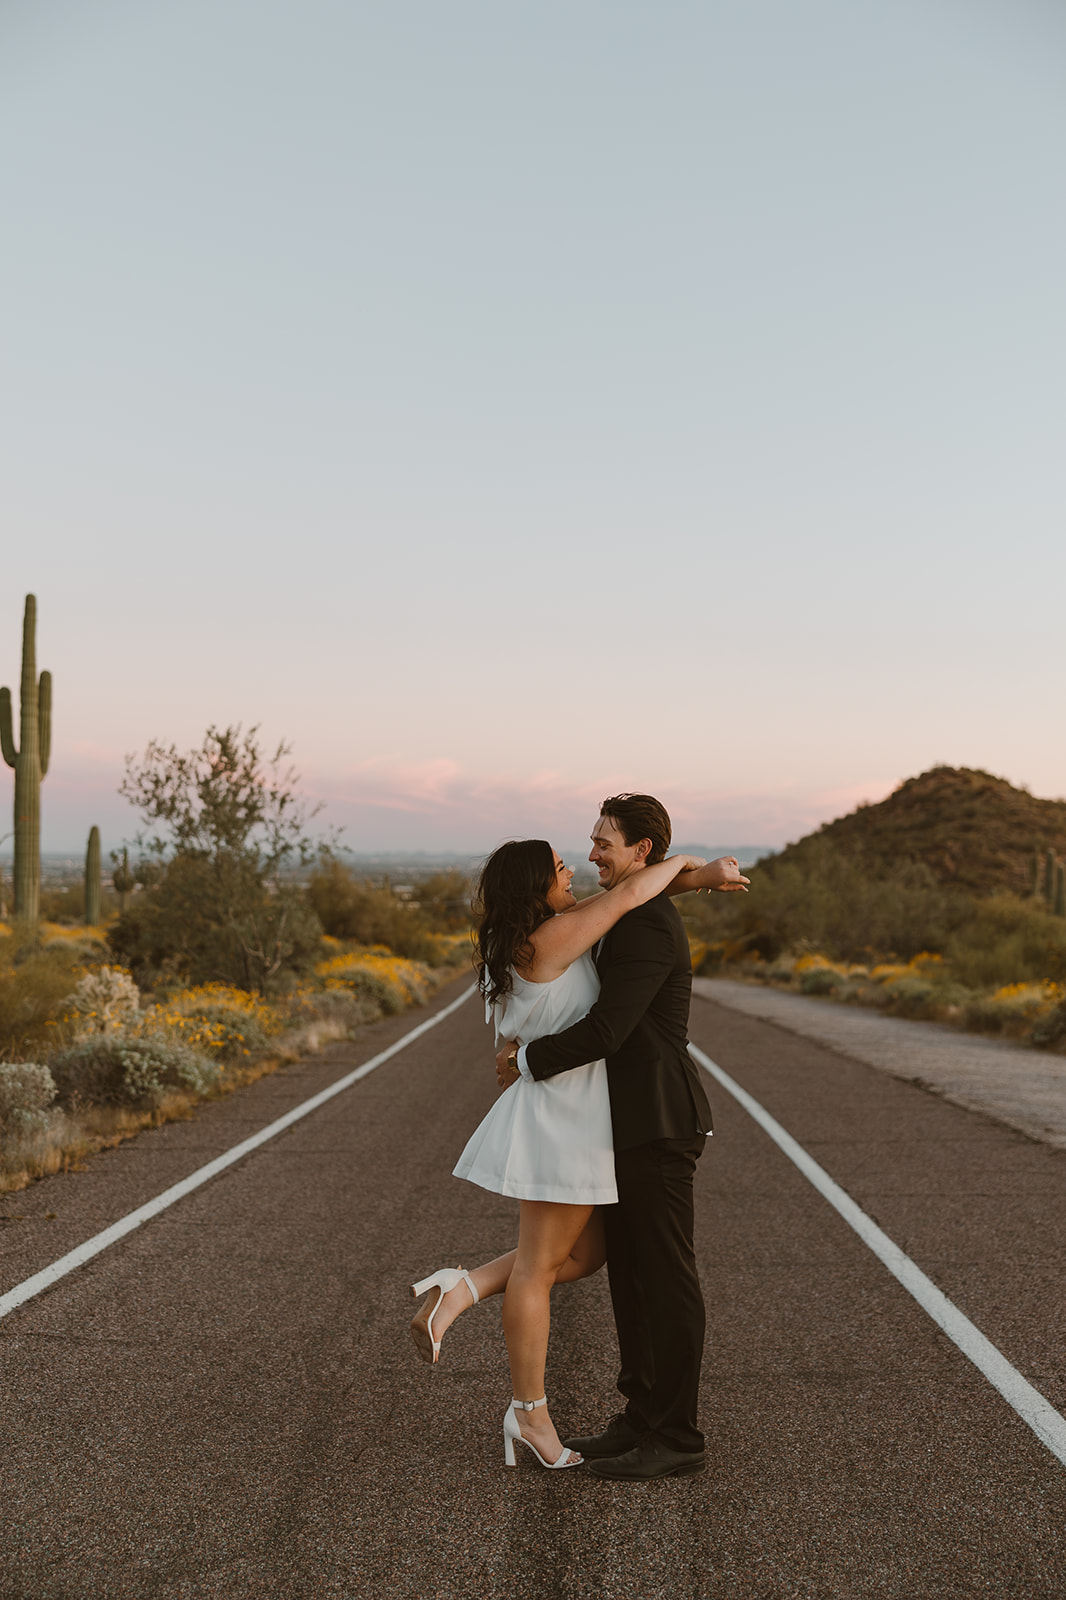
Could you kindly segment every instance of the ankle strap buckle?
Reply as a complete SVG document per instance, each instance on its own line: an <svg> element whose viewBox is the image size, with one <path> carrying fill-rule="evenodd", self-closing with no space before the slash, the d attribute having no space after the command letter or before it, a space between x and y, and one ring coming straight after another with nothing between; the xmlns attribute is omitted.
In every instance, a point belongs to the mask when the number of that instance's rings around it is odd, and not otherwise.
<svg viewBox="0 0 1066 1600"><path fill-rule="evenodd" d="M515 1399L511 1400L513 1408L522 1410L528 1412L547 1404L546 1395L535 1401L522 1401Z"/></svg>

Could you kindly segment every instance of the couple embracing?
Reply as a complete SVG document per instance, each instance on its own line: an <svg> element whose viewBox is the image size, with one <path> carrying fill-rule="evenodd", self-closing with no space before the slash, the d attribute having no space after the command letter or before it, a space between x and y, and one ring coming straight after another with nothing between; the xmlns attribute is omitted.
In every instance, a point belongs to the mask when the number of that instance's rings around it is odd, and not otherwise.
<svg viewBox="0 0 1066 1600"><path fill-rule="evenodd" d="M570 888L573 873L545 840L516 841L499 847L485 864L478 887L481 917L477 938L479 985L496 1032L501 1095L463 1150L454 1175L521 1201L518 1246L473 1270L444 1268L412 1287L427 1298L412 1322L414 1341L425 1361L437 1362L444 1333L460 1313L501 1292L513 1398L503 1420L505 1463L513 1465L519 1443L543 1466L556 1469L582 1465L599 1477L634 1481L703 1471L706 1458L696 1415L705 1318L693 1246L693 1178L712 1122L707 1099L686 1045L692 974L687 938L672 897L698 889L743 890L747 884L733 858L666 857L672 830L665 808L650 795L625 794L605 800L591 837L601 892L577 903ZM618 1388L627 1404L600 1434L561 1439L548 1411L544 1383L552 1286L595 1273L606 1261L621 1358Z"/></svg>

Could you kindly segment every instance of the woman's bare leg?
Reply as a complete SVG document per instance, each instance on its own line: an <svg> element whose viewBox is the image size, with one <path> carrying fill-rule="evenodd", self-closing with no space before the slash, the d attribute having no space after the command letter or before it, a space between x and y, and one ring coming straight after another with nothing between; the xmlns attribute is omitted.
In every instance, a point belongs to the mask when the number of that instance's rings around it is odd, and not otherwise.
<svg viewBox="0 0 1066 1600"><path fill-rule="evenodd" d="M433 1315L433 1336L438 1342L457 1317L474 1303L468 1286L464 1280L442 1297L436 1288L431 1289L412 1320L412 1328L421 1327L424 1331L429 1317ZM513 1249L504 1255L471 1270L470 1275L475 1284L480 1301L504 1292L517 1252ZM434 1311L439 1300L440 1308Z"/></svg>
<svg viewBox="0 0 1066 1600"><path fill-rule="evenodd" d="M521 1201L518 1249L504 1295L503 1320L515 1400L532 1401L545 1395L544 1376L550 1324L550 1290L571 1261L572 1254L595 1209L589 1205L573 1205L536 1201ZM516 1412L521 1432L548 1462L556 1459L563 1448L546 1406L533 1411Z"/></svg>
<svg viewBox="0 0 1066 1600"><path fill-rule="evenodd" d="M593 1274L602 1267L606 1256L602 1215L597 1207L557 1274L555 1282L572 1282ZM479 1302L504 1292L517 1255L516 1248L470 1271L478 1292ZM445 1295L442 1303L433 1320L433 1332L438 1342L459 1315L474 1303L467 1285L464 1280ZM431 1290L412 1321L424 1325L440 1296L438 1290Z"/></svg>
<svg viewBox="0 0 1066 1600"><path fill-rule="evenodd" d="M556 1283L573 1282L594 1274L604 1265L606 1258L606 1246L602 1211L597 1206L557 1274Z"/></svg>

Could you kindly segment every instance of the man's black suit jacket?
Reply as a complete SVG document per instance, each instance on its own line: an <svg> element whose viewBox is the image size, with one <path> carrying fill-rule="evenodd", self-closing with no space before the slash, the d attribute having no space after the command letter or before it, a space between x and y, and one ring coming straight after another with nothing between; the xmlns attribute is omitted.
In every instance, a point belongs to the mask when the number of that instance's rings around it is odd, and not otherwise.
<svg viewBox="0 0 1066 1600"><path fill-rule="evenodd" d="M615 1150L625 1150L662 1138L689 1138L712 1129L711 1112L695 1065L687 1051L687 1028L692 979L690 952L681 917L668 896L661 895L624 916L606 936L595 959L602 989L588 1015L561 1032L529 1043L525 1061L534 1079L542 1080L596 1059L606 1058Z"/></svg>

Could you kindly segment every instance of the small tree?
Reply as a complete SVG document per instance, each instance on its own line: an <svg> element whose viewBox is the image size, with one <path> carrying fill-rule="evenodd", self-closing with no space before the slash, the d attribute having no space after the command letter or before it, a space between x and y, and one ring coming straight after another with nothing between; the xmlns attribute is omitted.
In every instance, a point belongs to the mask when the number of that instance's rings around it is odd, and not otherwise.
<svg viewBox="0 0 1066 1600"><path fill-rule="evenodd" d="M297 775L285 764L290 748L281 743L272 757L263 758L255 727L242 736L240 727L209 728L201 747L185 753L152 741L141 761L130 756L120 793L142 813L147 829L136 838L142 857L136 872L146 891L129 905L110 935L112 946L135 971L168 970L194 983L221 980L264 993L283 984L288 974L305 968L318 950L322 927L292 873L311 862L316 850L305 829L312 815L296 793Z"/></svg>

